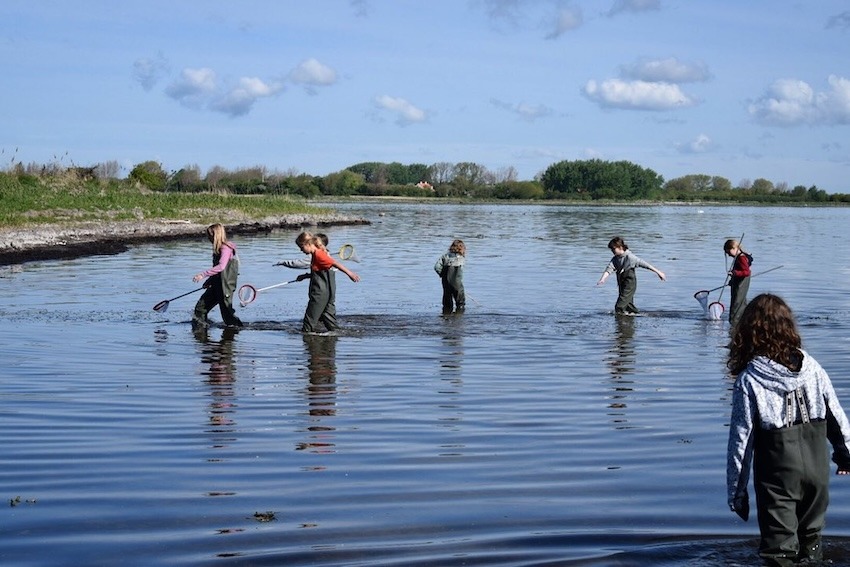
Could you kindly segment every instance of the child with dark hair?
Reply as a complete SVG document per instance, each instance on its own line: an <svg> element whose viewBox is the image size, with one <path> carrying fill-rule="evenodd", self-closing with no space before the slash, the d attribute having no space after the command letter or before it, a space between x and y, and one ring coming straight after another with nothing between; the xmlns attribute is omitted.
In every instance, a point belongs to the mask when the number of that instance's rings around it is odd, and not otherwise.
<svg viewBox="0 0 850 567"><path fill-rule="evenodd" d="M733 329L727 366L735 378L727 454L727 487L729 507L746 521L749 514L748 480L752 465L760 534L759 553L767 565L789 566L801 561L820 562L823 556L821 537L828 503L829 461L826 440L833 446L832 460L838 465L837 475L850 475L850 425L826 372L801 346L801 340L791 309L780 297L761 293L745 307L738 323Z"/></svg>
<svg viewBox="0 0 850 567"><path fill-rule="evenodd" d="M749 287L751 272L750 268L753 258L751 255L743 250L738 240L730 239L724 243L724 250L727 255L733 258L732 266L729 272L729 280L731 296L730 302L729 321L734 326L740 317L747 302L747 294Z"/></svg>
<svg viewBox="0 0 850 567"><path fill-rule="evenodd" d="M635 306L633 302L637 286L636 268L640 267L654 272L662 281L666 280L665 274L631 252L622 238L618 236L609 240L608 247L614 255L596 285L603 285L611 273L616 273L619 293L615 308L615 315L636 315L639 311Z"/></svg>

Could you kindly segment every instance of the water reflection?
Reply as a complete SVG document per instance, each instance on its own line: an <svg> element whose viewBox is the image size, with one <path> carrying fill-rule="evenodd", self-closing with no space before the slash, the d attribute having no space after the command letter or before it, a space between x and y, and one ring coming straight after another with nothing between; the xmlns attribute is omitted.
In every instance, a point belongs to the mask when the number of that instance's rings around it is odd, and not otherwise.
<svg viewBox="0 0 850 567"><path fill-rule="evenodd" d="M333 441L335 428L327 419L336 415L336 373L336 350L338 337L331 335L317 335L305 334L303 338L307 357L307 373L308 383L304 389L307 402L309 420L305 429L308 433L307 440L298 444L296 449L317 453L333 453L335 445Z"/></svg>
<svg viewBox="0 0 850 567"><path fill-rule="evenodd" d="M208 367L200 372L209 388L210 401L208 405L208 412L210 427L207 432L213 434L214 438L212 448L225 448L235 440L234 432L236 423L234 417L237 406L235 399L235 388L234 339L238 332L236 328L227 327L222 330L220 341L210 340L208 328L200 328L192 333L201 347L201 362Z"/></svg>
<svg viewBox="0 0 850 567"><path fill-rule="evenodd" d="M633 341L635 329L635 318L627 316L618 316L613 318L615 323L614 340L607 357L607 364L611 373L613 393L609 397L609 415L617 430L628 428L625 410L627 406L626 400L633 387L634 382L631 378L635 371L636 363L636 356Z"/></svg>

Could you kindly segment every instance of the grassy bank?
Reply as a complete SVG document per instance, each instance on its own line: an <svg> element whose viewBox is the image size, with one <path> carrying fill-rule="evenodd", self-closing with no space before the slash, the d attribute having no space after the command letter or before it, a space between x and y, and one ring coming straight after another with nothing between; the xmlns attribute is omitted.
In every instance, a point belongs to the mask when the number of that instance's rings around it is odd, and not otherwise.
<svg viewBox="0 0 850 567"><path fill-rule="evenodd" d="M295 214L326 214L332 210L311 206L299 198L281 195L242 196L223 194L197 194L153 192L127 180L80 179L72 174L44 177L0 172L0 228L18 228L30 225L51 224L65 224L84 221L135 221L153 219L177 219L200 223L241 221L272 216Z"/></svg>

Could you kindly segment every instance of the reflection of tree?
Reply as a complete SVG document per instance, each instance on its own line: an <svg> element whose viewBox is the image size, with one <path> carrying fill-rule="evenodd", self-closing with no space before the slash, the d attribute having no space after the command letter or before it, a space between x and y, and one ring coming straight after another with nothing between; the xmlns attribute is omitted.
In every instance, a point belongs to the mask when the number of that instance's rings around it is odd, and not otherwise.
<svg viewBox="0 0 850 567"><path fill-rule="evenodd" d="M627 421L625 417L626 400L629 392L633 391L633 380L628 378L634 373L636 360L633 342L635 318L626 316L618 316L613 318L616 326L613 344L609 352L608 363L613 383L613 392L610 396L609 414L618 429L625 428Z"/></svg>
<svg viewBox="0 0 850 567"><path fill-rule="evenodd" d="M231 436L234 430L235 422L232 417L237 406L234 401L235 367L233 359L233 341L238 330L227 326L222 332L221 339L217 341L210 340L206 328L195 333L195 337L201 345L201 362L208 366L202 373L205 383L210 387L210 401L208 409L211 428L209 432L216 435L214 447L223 447L233 440Z"/></svg>
<svg viewBox="0 0 850 567"><path fill-rule="evenodd" d="M309 433L308 440L298 444L297 449L318 453L327 453L334 452L333 434L335 427L329 424L327 418L336 416L336 348L338 337L330 335L316 335L304 334L304 342L308 357L307 367L308 371L308 383L305 389L310 420L306 429Z"/></svg>

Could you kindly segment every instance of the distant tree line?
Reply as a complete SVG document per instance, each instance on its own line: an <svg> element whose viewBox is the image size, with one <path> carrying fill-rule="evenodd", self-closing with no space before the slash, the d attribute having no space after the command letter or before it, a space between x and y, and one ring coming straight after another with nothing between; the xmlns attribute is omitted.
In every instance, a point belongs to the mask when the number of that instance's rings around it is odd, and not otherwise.
<svg viewBox="0 0 850 567"><path fill-rule="evenodd" d="M324 176L314 176L292 170L281 172L259 166L229 170L216 165L204 174L197 165L188 165L176 171L167 172L158 161L146 161L135 165L126 177L128 181L153 191L250 195L293 195L311 198L322 196L400 196L420 198L455 198L489 200L544 200L599 201L805 203L821 204L850 202L850 195L827 192L814 186L790 186L783 182L775 184L767 179L743 180L735 186L725 177L698 174L688 175L666 181L655 171L627 161L592 160L558 161L530 181L520 181L513 166L493 172L482 165L471 162L422 164L363 162ZM116 178L121 169L115 161L86 168L18 163L9 168L11 174L44 176L74 174L79 177Z"/></svg>

